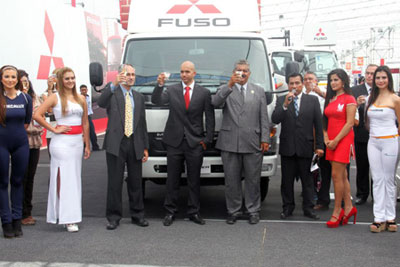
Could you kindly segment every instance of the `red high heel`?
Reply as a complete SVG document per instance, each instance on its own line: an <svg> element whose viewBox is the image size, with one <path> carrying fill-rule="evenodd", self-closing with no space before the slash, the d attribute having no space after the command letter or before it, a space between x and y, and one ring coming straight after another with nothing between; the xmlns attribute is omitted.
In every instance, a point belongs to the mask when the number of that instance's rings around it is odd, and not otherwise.
<svg viewBox="0 0 400 267"><path fill-rule="evenodd" d="M327 222L326 223L327 227L332 228L337 228L339 226L343 219L344 215L344 211L342 208L340 212L338 219L337 217L332 215L331 218L337 219L336 221L332 221L330 220Z"/></svg>
<svg viewBox="0 0 400 267"><path fill-rule="evenodd" d="M358 212L356 208L353 206L349 213L346 216L345 214L342 222L343 226L344 225L348 224L349 219L353 216L354 216L353 224L356 224L357 211Z"/></svg>

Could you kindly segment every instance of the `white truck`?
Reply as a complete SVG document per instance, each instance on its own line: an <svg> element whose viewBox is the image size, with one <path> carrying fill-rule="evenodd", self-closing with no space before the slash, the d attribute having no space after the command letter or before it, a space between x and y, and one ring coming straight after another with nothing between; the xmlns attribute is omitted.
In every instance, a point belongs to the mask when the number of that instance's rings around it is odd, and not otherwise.
<svg viewBox="0 0 400 267"><path fill-rule="evenodd" d="M127 35L122 58L122 63L128 63L134 66L136 70L136 81L133 89L145 95L146 101L146 114L150 145L149 154L149 159L143 166L143 179L152 181L160 184L165 183L167 175L167 167L166 150L162 141L163 133L168 115L168 107L151 104L151 94L157 82L158 73L165 72L171 73L166 85L180 82L180 64L188 59L195 63L197 74L194 80L214 93L218 88L229 80L234 67L234 62L240 59L246 59L250 64L251 74L249 82L257 84L264 88L267 96L269 116L272 112L275 104L275 96L271 93L274 87L270 65L267 52L267 41L260 33L260 25L257 0L246 1L234 0L203 1L173 0L131 0ZM224 184L224 171L219 151L211 147L206 151L203 162L201 177L201 183L215 185ZM264 200L268 190L269 177L275 174L277 167L277 158L275 128L271 129L272 142L271 149L265 153L262 166L261 193ZM222 109L215 109L216 122L214 146L221 126L222 116ZM102 76L94 70L91 74L95 77ZM182 177L186 176L185 172Z"/></svg>
<svg viewBox="0 0 400 267"><path fill-rule="evenodd" d="M327 48L315 47L281 47L270 52L271 61L273 69L274 76L276 83L281 85L278 89L280 90L287 89L287 85L285 81L287 63L292 62L297 62L299 67L299 72L304 75L307 71L311 71L315 73L318 79L318 85L324 88L327 86L327 76L330 71L339 67L339 66L336 54L333 50Z"/></svg>

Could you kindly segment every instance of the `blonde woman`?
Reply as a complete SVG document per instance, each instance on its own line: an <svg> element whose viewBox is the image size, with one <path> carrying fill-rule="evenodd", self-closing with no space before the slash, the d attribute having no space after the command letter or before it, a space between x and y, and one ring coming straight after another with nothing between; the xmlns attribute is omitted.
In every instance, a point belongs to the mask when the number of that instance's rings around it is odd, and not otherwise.
<svg viewBox="0 0 400 267"><path fill-rule="evenodd" d="M34 119L53 134L50 150L51 157L50 166L50 179L47 212L47 222L57 224L65 224L68 232L75 232L79 231L78 223L82 221L81 196L81 175L82 155L84 150L84 159L90 158L89 131L86 101L83 96L79 95L76 88L75 75L72 69L65 67L57 71L57 82L58 92L48 97L45 101L34 114ZM57 124L55 127L46 122L43 114L52 107ZM82 140L82 133L85 145L85 149Z"/></svg>

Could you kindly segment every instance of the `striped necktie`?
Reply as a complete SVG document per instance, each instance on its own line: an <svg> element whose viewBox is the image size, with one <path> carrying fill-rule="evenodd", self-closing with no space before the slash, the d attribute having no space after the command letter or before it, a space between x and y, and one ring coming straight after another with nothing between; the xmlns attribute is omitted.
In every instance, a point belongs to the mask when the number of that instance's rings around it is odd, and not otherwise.
<svg viewBox="0 0 400 267"><path fill-rule="evenodd" d="M299 108L298 101L299 99L297 95L296 97L295 95L294 100L295 113L296 117L297 117L299 113Z"/></svg>
<svg viewBox="0 0 400 267"><path fill-rule="evenodd" d="M129 137L132 135L133 131L133 118L132 105L129 92L130 91L126 92L125 101L125 127L124 132L125 136Z"/></svg>

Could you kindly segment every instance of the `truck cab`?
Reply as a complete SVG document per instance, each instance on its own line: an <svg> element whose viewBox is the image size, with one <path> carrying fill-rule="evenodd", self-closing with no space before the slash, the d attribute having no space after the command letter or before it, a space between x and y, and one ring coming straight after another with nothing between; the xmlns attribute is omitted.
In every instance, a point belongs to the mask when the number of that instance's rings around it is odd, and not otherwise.
<svg viewBox="0 0 400 267"><path fill-rule="evenodd" d="M296 47L285 47L276 49L270 53L274 76L278 84L283 84L279 89L287 89L287 85L285 81L286 71L286 67L289 62L296 62L298 65L299 71L303 76L307 71L311 71L315 73L318 79L318 85L324 88L327 86L327 76L330 71L339 67L336 54L334 51L326 48L314 47L294 48Z"/></svg>

